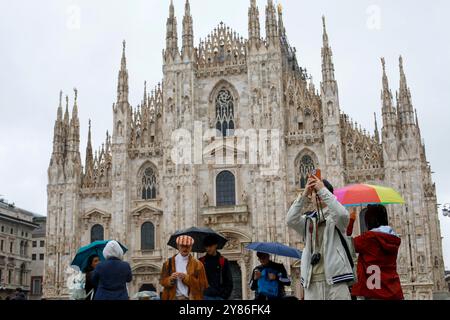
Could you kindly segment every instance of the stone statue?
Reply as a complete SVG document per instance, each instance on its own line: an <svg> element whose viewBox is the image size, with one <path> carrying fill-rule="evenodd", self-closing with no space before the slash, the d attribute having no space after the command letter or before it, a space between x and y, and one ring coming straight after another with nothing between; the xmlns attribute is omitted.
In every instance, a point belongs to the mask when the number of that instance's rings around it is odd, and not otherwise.
<svg viewBox="0 0 450 320"><path fill-rule="evenodd" d="M242 200L244 204L247 204L248 202L248 196L245 190L244 190L242 194Z"/></svg>
<svg viewBox="0 0 450 320"><path fill-rule="evenodd" d="M204 192L203 197L203 203L204 207L208 207L209 205L209 198L206 192L205 194Z"/></svg>

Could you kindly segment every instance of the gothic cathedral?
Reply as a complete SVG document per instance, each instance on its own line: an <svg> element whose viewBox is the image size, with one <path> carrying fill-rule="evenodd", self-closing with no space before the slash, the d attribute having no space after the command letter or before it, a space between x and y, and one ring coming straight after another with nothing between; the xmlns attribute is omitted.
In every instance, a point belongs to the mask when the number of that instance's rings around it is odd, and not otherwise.
<svg viewBox="0 0 450 320"><path fill-rule="evenodd" d="M193 226L207 226L224 234L230 240L222 252L232 263L235 299L252 299L248 278L257 261L255 255L243 248L252 241L277 241L301 249L302 245L294 231L287 228L285 218L291 204L304 185L306 174L318 167L336 188L353 183L371 183L393 187L403 195L408 205L388 207L391 223L402 239L398 260L398 268L406 299L432 299L432 294L445 286L440 227L438 219L436 192L405 74L403 61L400 57L400 84L395 101L389 85L383 58L381 101L383 126L380 132L369 133L356 124L341 110L330 42L323 18L322 77L320 87L316 88L306 70L299 66L295 50L288 42L281 5L276 9L272 0L268 0L266 8L265 37L261 36L259 11L255 0L251 0L248 15L248 40L242 37L222 22L195 47L191 8L187 0L182 25L182 45L180 49L174 6L171 2L167 26L166 47L163 53L163 81L148 93L145 87L142 102L134 108L129 101L128 75L124 41L122 60L118 78L117 99L113 106L113 130L99 150L93 152L90 122L84 167L80 155L80 129L76 90L71 116L66 96L64 115L61 94L54 130L53 150L48 171L47 258L45 262L44 295L50 299L67 298L67 269L78 248L98 239L116 239L130 248L125 256L134 271L129 294L135 294L143 284L152 284L160 291L158 282L162 263L176 251L166 245L170 235L177 230ZM240 130L279 131L279 164L271 173L260 163L208 161L212 155L231 153L232 159L248 152L234 143L234 132ZM201 129L223 133L223 137L211 136L213 150L206 149L193 165L175 163L173 158L174 132L181 129L192 134L192 141L198 136L195 123L202 123ZM292 294L299 294L299 262L282 258L293 279Z"/></svg>

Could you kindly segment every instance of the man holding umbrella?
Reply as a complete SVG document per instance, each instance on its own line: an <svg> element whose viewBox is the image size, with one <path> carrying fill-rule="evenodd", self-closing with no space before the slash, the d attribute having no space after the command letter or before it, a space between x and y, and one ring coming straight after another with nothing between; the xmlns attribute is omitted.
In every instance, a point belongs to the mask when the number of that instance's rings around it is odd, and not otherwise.
<svg viewBox="0 0 450 320"><path fill-rule="evenodd" d="M276 263L271 260L269 253L257 252L257 256L261 264L254 269L252 275L250 282L251 289L255 292L255 300L269 300L280 299L285 296L285 286L290 286L291 282L287 276L287 272L283 264Z"/></svg>
<svg viewBox="0 0 450 320"><path fill-rule="evenodd" d="M231 271L228 260L217 251L219 242L219 238L214 235L208 235L203 242L207 254L199 259L204 265L206 271L209 287L204 292L204 300L228 300L233 290L233 283Z"/></svg>
<svg viewBox="0 0 450 320"><path fill-rule="evenodd" d="M204 290L208 287L208 283L204 267L202 263L191 255L194 239L187 235L181 235L176 238L176 243L179 253L174 256L164 263L161 274L160 283L164 288L162 295L162 300L202 300Z"/></svg>

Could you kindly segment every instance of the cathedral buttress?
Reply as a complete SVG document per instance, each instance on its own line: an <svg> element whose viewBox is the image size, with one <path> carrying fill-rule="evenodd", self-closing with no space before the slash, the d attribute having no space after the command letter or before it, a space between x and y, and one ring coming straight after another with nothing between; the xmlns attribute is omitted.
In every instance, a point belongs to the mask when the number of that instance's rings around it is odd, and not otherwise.
<svg viewBox="0 0 450 320"><path fill-rule="evenodd" d="M342 144L340 128L340 112L338 87L334 72L334 66L332 58L333 54L329 42L325 21L325 17L323 17L323 45L321 54L322 56L322 78L321 89L322 109L323 119L324 141L326 168L326 175L332 184L336 186L344 186L343 164L342 149Z"/></svg>

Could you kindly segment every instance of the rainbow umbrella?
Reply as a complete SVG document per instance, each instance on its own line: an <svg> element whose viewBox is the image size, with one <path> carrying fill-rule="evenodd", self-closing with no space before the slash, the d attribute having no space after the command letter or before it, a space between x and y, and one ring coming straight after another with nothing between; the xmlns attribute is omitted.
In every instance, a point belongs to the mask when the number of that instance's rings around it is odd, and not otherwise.
<svg viewBox="0 0 450 320"><path fill-rule="evenodd" d="M365 184L353 184L355 185L350 185L343 188L335 190L334 193L338 200L341 204L347 207L352 207L363 206L371 204L404 204L405 201L400 194L391 188L380 186Z"/></svg>

